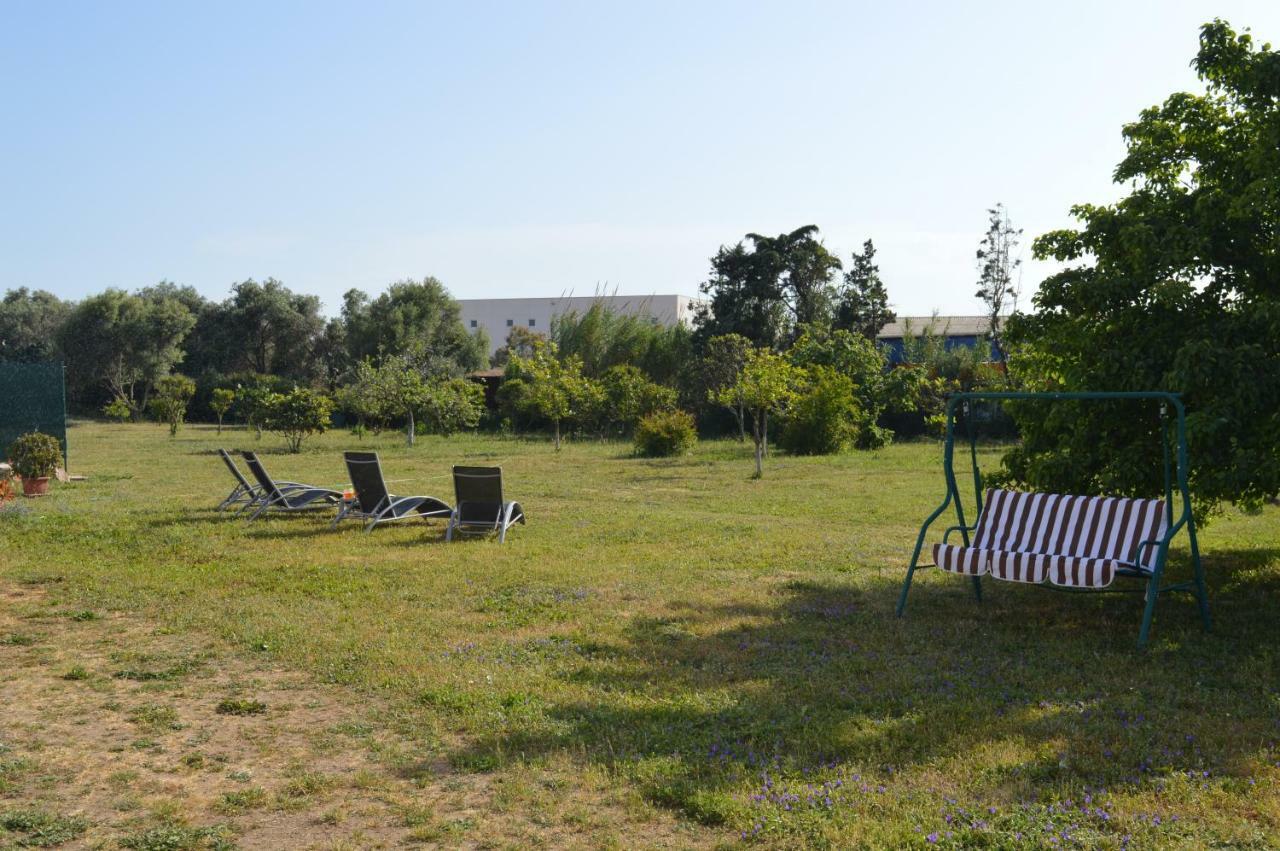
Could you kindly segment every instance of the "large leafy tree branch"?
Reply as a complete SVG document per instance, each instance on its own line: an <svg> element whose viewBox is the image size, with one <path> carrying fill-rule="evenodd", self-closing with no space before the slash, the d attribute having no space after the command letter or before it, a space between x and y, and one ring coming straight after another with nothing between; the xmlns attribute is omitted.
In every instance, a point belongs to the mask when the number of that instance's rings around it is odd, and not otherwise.
<svg viewBox="0 0 1280 851"><path fill-rule="evenodd" d="M1123 128L1128 152L1113 176L1132 190L1113 205L1082 204L1072 209L1081 227L1047 233L1033 242L1034 254L1070 265L1041 283L1033 314L1008 323L1012 363L1017 375L1033 389L1114 390L1162 389L1182 392L1187 406L1193 490L1202 510L1222 500L1249 506L1280 493L1280 55L1220 20L1204 25L1193 65L1206 86L1202 94L1176 93ZM1115 406L1023 406L1016 410L1025 442L1005 459L1008 476L1029 485L1081 492L1159 493L1162 481L1160 421L1152 414Z"/></svg>

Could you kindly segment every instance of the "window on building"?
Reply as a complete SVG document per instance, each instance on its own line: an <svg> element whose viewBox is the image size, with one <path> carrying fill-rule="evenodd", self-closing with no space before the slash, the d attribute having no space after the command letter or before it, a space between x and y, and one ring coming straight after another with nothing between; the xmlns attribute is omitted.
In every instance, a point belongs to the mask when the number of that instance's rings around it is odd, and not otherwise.
<svg viewBox="0 0 1280 851"><path fill-rule="evenodd" d="M535 319L531 318L528 321L528 327L531 328L535 327Z"/></svg>
<svg viewBox="0 0 1280 851"><path fill-rule="evenodd" d="M477 320L472 319L471 321L470 319L470 327L475 328L477 327Z"/></svg>
<svg viewBox="0 0 1280 851"><path fill-rule="evenodd" d="M512 327L514 323L512 319L507 319L506 322L506 326L508 327Z"/></svg>

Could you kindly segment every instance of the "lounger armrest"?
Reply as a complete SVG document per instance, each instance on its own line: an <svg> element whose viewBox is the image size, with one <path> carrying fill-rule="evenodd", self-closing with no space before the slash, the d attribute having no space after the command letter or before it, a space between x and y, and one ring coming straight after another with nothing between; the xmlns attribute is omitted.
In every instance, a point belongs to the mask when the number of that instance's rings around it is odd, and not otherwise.
<svg viewBox="0 0 1280 851"><path fill-rule="evenodd" d="M977 529L976 524L972 526L965 526L955 525L948 528L944 533L943 542L944 544L948 543L950 534L957 531L973 531Z"/></svg>

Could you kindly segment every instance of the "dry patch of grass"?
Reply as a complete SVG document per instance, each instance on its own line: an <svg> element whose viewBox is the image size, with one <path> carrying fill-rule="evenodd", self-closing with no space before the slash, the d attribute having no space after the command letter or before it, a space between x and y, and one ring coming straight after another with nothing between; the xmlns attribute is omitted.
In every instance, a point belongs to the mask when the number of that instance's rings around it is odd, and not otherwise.
<svg viewBox="0 0 1280 851"><path fill-rule="evenodd" d="M273 666L261 658L236 654L212 640L171 634L138 617L108 612L92 618L59 616L47 589L39 586L0 587L0 635L22 635L0 648L0 684L7 701L0 722L0 848L64 846L131 849L372 848L412 845L520 845L526 840L555 845L571 841L573 816L531 820L510 804L511 790L483 775L459 775L420 744L378 723L382 708L335 686L318 686L299 674Z"/></svg>

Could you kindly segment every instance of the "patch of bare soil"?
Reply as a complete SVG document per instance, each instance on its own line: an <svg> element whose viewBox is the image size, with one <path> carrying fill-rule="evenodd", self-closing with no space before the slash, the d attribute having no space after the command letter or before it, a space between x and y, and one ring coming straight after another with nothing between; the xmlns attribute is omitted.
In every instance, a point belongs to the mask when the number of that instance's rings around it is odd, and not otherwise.
<svg viewBox="0 0 1280 851"><path fill-rule="evenodd" d="M681 827L616 792L594 802L566 800L530 777L453 772L447 762L377 724L379 713L366 696L348 693L198 636L169 634L137 616L104 612L77 612L58 605L43 586L0 587L0 849L27 846L149 849L471 847L698 845Z"/></svg>

